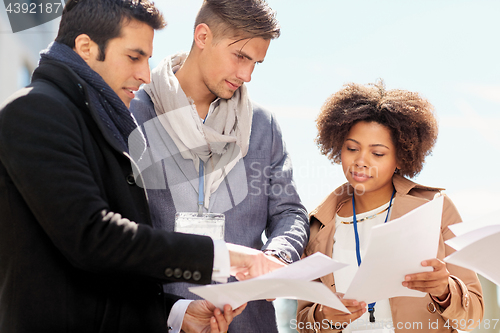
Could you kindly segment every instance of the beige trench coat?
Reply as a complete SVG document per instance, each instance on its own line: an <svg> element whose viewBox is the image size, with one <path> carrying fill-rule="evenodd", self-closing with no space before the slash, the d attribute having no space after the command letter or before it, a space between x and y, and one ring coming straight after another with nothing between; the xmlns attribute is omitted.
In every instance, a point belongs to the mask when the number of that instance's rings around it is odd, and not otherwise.
<svg viewBox="0 0 500 333"><path fill-rule="evenodd" d="M428 295L424 297L398 297L389 299L390 303L394 327L396 332L456 332L456 328L469 331L478 325L484 314L481 284L473 271L447 263L447 268L450 273L449 284L451 296L451 303L444 311L436 301ZM310 241L304 252L304 256L319 252L332 257L335 228L335 213L346 201L350 200L353 189L349 184L344 184L329 195L315 210L311 212ZM393 178L393 182L396 192L390 220L398 218L410 211L440 195L442 189L425 187L417 184L396 174ZM338 328L328 328L323 318L314 318L315 308L320 305L304 301L299 301L297 313L297 328L299 332L339 332ZM448 197L444 195L444 204L442 218L442 223L437 258L442 259L455 251L443 242L455 236L447 226L461 222L461 218L453 203ZM320 278L321 282L335 292L335 285L333 273Z"/></svg>

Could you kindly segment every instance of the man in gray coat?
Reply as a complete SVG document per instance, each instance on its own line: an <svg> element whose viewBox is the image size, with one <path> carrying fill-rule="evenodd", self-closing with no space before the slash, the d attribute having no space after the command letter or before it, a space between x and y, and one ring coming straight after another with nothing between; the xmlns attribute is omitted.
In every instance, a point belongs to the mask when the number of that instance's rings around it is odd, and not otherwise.
<svg viewBox="0 0 500 333"><path fill-rule="evenodd" d="M271 40L279 36L280 28L274 13L264 0L205 0L196 18L193 44L189 54L180 53L166 58L152 72L151 83L140 90L131 104L131 110L141 127L148 144L148 159L142 158L140 171L146 182L154 228L174 230L186 214L198 212L204 224L212 212L223 214L225 229L223 237L225 241L262 250L284 265L299 259L308 239L309 227L306 211L299 198L293 181L291 162L287 152L275 117L249 99L245 83L250 81L255 65L264 61ZM277 332L275 313L272 302L262 300L250 302L245 311L233 321L229 328L229 332ZM163 286L166 291L189 298L196 298L188 290L189 283L176 283ZM268 239L264 243L262 239L263 232Z"/></svg>

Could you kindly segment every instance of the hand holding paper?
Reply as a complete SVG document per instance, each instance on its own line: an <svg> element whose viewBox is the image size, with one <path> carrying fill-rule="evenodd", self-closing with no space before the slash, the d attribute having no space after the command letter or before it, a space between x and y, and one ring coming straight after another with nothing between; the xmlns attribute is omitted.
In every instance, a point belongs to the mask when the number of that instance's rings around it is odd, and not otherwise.
<svg viewBox="0 0 500 333"><path fill-rule="evenodd" d="M429 267L421 267L421 261L436 257L438 248L443 202L443 197L439 197L417 208L398 219L386 223L373 228L365 256L350 286L345 294L345 298L363 300L369 303L393 297L404 296L420 297L426 295L422 292L406 288L402 284L406 275L426 271L430 271Z"/></svg>
<svg viewBox="0 0 500 333"><path fill-rule="evenodd" d="M436 297L441 300L446 299L449 293L449 283L448 279L450 275L445 263L438 259L430 259L422 262L423 267L432 267L434 271L429 272L410 274L405 277L405 282L403 282L403 286L429 294Z"/></svg>
<svg viewBox="0 0 500 333"><path fill-rule="evenodd" d="M223 306L224 311L222 311L206 300L198 300L190 303L186 311L182 324L182 331L186 333L203 332L223 332L227 331L229 325L235 317L239 315L245 309L246 305L245 304L234 310L228 305Z"/></svg>
<svg viewBox="0 0 500 333"><path fill-rule="evenodd" d="M246 302L253 300L277 298L279 297L293 299L300 299L322 304L345 312L349 312L336 295L329 290L326 286L321 283L310 281L328 274L338 269L345 267L345 264L340 263L320 253L316 253L302 260L257 278L244 281L230 283L189 288L190 291L209 301L218 307L228 304L235 308Z"/></svg>
<svg viewBox="0 0 500 333"><path fill-rule="evenodd" d="M341 329L343 328L363 315L367 311L366 308L367 304L364 302L359 302L355 300L344 299L344 294L340 293L335 293L339 298L350 313L343 312L327 306L320 305L317 311L316 309L318 317L315 318L320 320L326 319L337 329Z"/></svg>
<svg viewBox="0 0 500 333"><path fill-rule="evenodd" d="M239 280L245 280L260 276L268 273L279 268L285 267L286 265L276 258L266 255L261 251L239 245L227 243L226 245L229 251L231 270L231 275L235 276Z"/></svg>
<svg viewBox="0 0 500 333"><path fill-rule="evenodd" d="M432 271L432 267L421 267L422 261L436 257L439 238L443 201L440 197L412 211L401 218L373 228L372 235L365 258L345 295L345 299L362 300L368 303L397 296L424 296L424 292L410 289L402 285L406 275L428 271ZM232 244L235 255L230 260L237 262L246 269L247 273L242 275L242 279L247 279L255 274L263 273L267 270L272 272L250 280L234 283L189 288L190 291L208 300L218 307L229 304L234 308L252 300L278 298L300 299L321 304L340 311L349 312L348 308L323 284L311 281L346 266L324 255L317 253L291 265L275 270L281 262L273 263L268 262L252 266L260 260L252 261L246 257L263 255L266 260L270 258L259 251L245 248L242 254L240 247ZM439 264L432 261L430 266ZM443 290L438 287L436 293Z"/></svg>

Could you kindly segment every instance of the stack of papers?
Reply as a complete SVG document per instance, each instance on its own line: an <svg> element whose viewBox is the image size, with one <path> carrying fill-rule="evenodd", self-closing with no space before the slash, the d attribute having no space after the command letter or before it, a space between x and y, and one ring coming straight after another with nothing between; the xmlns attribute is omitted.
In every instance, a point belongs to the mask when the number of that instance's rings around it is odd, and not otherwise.
<svg viewBox="0 0 500 333"><path fill-rule="evenodd" d="M381 225L373 227L365 256L352 282L345 294L344 299L354 299L370 303L393 297L407 296L412 297L424 297L425 293L407 288L401 285L406 275L416 273L433 270L433 267L421 267L421 261L436 258L438 249L443 205L443 197L441 196L413 210L401 217Z"/></svg>
<svg viewBox="0 0 500 333"><path fill-rule="evenodd" d="M422 267L420 262L437 257L440 233L443 202L443 197L439 197L423 205L399 218L373 228L365 257L344 297L346 299L353 299L369 303L393 297L405 296L422 297L425 293L403 287L402 284L407 274L431 271L432 267ZM349 312L337 296L321 283L312 281L347 266L320 253L316 253L308 257L285 267L251 280L189 288L190 291L211 302L221 309L226 303L235 308L249 301L263 299L284 298L302 300L322 304L341 311Z"/></svg>
<svg viewBox="0 0 500 333"><path fill-rule="evenodd" d="M500 286L500 264L492 262L491 257L500 252L500 224L488 225L473 229L477 224L458 223L449 227L452 231L457 236L445 242L457 251L445 258L446 263L454 264L474 271L480 274L494 283Z"/></svg>

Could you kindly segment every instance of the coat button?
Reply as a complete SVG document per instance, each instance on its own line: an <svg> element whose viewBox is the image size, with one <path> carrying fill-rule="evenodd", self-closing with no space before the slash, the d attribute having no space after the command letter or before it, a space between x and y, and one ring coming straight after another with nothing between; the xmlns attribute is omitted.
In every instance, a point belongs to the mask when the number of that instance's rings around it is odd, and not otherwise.
<svg viewBox="0 0 500 333"><path fill-rule="evenodd" d="M166 277L170 277L168 278L172 277L174 272L173 271L171 268L167 268L164 273Z"/></svg>
<svg viewBox="0 0 500 333"><path fill-rule="evenodd" d="M176 268L174 271L174 277L178 279L179 278L182 276L182 270L180 268Z"/></svg>
<svg viewBox="0 0 500 333"><path fill-rule="evenodd" d="M135 185L136 182L135 181L134 175L133 174L129 174L126 178L128 184L131 185Z"/></svg>
<svg viewBox="0 0 500 333"><path fill-rule="evenodd" d="M430 313L434 313L436 312L436 308L434 304L434 302L433 304L432 302L428 304L427 307L427 308Z"/></svg>
<svg viewBox="0 0 500 333"><path fill-rule="evenodd" d="M199 271L195 271L194 273L193 271L192 277L194 281L199 281L201 278L201 273Z"/></svg>
<svg viewBox="0 0 500 333"><path fill-rule="evenodd" d="M192 277L192 273L188 270L186 270L185 272L184 270L183 277L184 279L188 280Z"/></svg>

